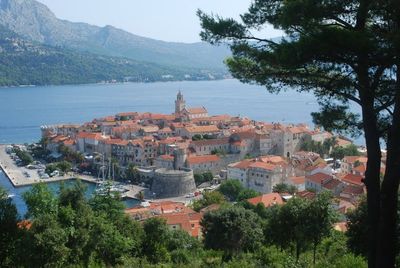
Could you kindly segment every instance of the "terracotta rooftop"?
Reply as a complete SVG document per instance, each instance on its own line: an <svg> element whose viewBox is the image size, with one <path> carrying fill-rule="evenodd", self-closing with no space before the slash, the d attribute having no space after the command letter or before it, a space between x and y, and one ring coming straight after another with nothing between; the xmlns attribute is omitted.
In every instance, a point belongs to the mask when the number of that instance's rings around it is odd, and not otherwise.
<svg viewBox="0 0 400 268"><path fill-rule="evenodd" d="M102 139L102 135L101 133L85 132L79 132L76 137L77 139L81 138L79 139L91 139L98 140Z"/></svg>
<svg viewBox="0 0 400 268"><path fill-rule="evenodd" d="M306 176L306 180L309 180L317 184L321 184L321 185L326 181L332 179L332 176L324 173L317 173L312 175Z"/></svg>
<svg viewBox="0 0 400 268"><path fill-rule="evenodd" d="M362 195L364 192L364 187L360 185L346 185L343 190L342 192L343 194L354 195Z"/></svg>
<svg viewBox="0 0 400 268"><path fill-rule="evenodd" d="M191 141L191 145L192 144L196 146L209 146L216 145L229 144L229 138L219 138L217 139L211 139L205 140Z"/></svg>
<svg viewBox="0 0 400 268"><path fill-rule="evenodd" d="M220 131L217 126L213 125L208 125L210 126L193 126L185 127L184 129L190 133L203 133L218 132Z"/></svg>
<svg viewBox="0 0 400 268"><path fill-rule="evenodd" d="M256 205L259 203L263 203L265 207L269 207L273 205L279 205L283 204L283 200L281 196L277 193L269 193L271 194L266 194L252 198L248 199L247 201L252 204L255 205Z"/></svg>
<svg viewBox="0 0 400 268"><path fill-rule="evenodd" d="M363 156L345 156L343 159L343 161L349 163L353 164L357 161L363 164L363 163L367 163L368 158Z"/></svg>
<svg viewBox="0 0 400 268"><path fill-rule="evenodd" d="M347 174L341 178L344 182L357 185L363 185L364 183L362 182L363 178L361 175L349 174Z"/></svg>
<svg viewBox="0 0 400 268"><path fill-rule="evenodd" d="M200 156L189 156L187 159L188 164L192 165L193 164L197 164L213 162L218 162L220 161L220 157L216 155L204 155Z"/></svg>
<svg viewBox="0 0 400 268"><path fill-rule="evenodd" d="M186 108L187 112L191 114L203 114L207 113L207 111L205 107L195 107L191 108Z"/></svg>
<svg viewBox="0 0 400 268"><path fill-rule="evenodd" d="M323 184L323 187L327 189L332 190L334 189L341 184L341 181L340 181L336 179L332 179Z"/></svg>
<svg viewBox="0 0 400 268"><path fill-rule="evenodd" d="M287 178L291 181L291 183L295 185L304 184L305 182L305 176L299 176L297 177L291 177Z"/></svg>

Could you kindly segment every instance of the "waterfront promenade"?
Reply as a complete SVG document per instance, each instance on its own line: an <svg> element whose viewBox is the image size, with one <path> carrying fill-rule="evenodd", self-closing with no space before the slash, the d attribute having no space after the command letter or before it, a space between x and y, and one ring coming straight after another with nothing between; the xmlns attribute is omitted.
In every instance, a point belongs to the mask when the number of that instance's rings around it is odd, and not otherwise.
<svg viewBox="0 0 400 268"><path fill-rule="evenodd" d="M97 182L96 178L89 176L85 175L81 175L67 174L64 176L53 177L48 179L41 179L39 175L35 169L32 170L25 167L18 167L10 156L10 155L6 153L6 145L0 145L0 167L10 181L14 187L20 187L27 186L43 182L45 183L62 181L67 180L79 178L85 181L92 182ZM29 177L24 174L25 173L29 174Z"/></svg>

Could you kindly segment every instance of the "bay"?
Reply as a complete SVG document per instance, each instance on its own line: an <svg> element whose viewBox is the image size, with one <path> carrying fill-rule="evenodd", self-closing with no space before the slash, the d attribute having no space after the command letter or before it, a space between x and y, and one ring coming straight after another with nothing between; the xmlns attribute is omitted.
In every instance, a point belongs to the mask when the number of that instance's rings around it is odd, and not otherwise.
<svg viewBox="0 0 400 268"><path fill-rule="evenodd" d="M0 144L21 143L37 141L40 137L40 126L61 123L81 123L89 121L95 118L130 111L161 113L174 113L174 102L177 91L181 90L188 106L205 106L208 110L210 115L225 114L247 116L252 119L272 122L295 123L305 123L312 124L310 113L318 110L318 105L313 95L308 93L300 93L290 90L277 94L269 94L264 87L243 84L236 80L229 80L194 82L133 83L117 84L98 84L34 87L0 88Z"/></svg>

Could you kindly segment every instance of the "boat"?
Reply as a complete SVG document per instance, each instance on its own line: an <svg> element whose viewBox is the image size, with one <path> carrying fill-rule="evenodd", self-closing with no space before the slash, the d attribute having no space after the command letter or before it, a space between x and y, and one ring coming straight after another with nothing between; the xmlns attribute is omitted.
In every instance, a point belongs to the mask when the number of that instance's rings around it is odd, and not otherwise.
<svg viewBox="0 0 400 268"><path fill-rule="evenodd" d="M8 197L10 199L14 198L15 196L15 194L9 194Z"/></svg>

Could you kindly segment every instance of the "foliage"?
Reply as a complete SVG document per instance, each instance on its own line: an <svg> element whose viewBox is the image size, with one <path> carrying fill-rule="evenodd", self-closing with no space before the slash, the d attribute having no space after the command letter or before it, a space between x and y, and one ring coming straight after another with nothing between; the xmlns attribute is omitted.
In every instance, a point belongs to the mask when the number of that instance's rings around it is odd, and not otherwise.
<svg viewBox="0 0 400 268"><path fill-rule="evenodd" d="M44 214L56 215L57 211L57 199L44 183L40 183L32 186L31 190L24 193L23 198L27 206L28 210L26 217L29 218L38 218Z"/></svg>
<svg viewBox="0 0 400 268"><path fill-rule="evenodd" d="M125 177L128 181L129 180L134 183L139 183L140 181L140 175L137 168L134 164L130 163L126 169L125 172Z"/></svg>
<svg viewBox="0 0 400 268"><path fill-rule="evenodd" d="M201 222L203 228L205 248L224 250L226 255L231 256L242 251L251 251L256 249L262 241L262 236L263 232L261 226L261 220L258 215L253 212L240 207L228 207L215 211L207 212L204 216Z"/></svg>
<svg viewBox="0 0 400 268"><path fill-rule="evenodd" d="M218 191L225 195L230 201L236 201L240 193L244 188L240 182L239 180L233 179L228 179L228 180L222 183L218 189Z"/></svg>
<svg viewBox="0 0 400 268"><path fill-rule="evenodd" d="M16 155L17 156L18 156L24 166L31 164L33 162L33 158L32 157L27 151L19 149L20 148L14 148L13 150Z"/></svg>
<svg viewBox="0 0 400 268"><path fill-rule="evenodd" d="M194 174L194 176L195 182L197 186L205 182L209 182L213 180L214 177L212 173L208 171L200 174Z"/></svg>
<svg viewBox="0 0 400 268"><path fill-rule="evenodd" d="M369 252L369 267L391 267L395 266L396 246L397 195L400 183L400 142L398 138L400 134L400 62L398 58L400 47L400 7L396 1L300 1L265 0L252 2L247 12L241 15L239 20L221 18L217 15L209 15L199 10L198 14L203 29L201 33L202 40L213 44L228 43L233 54L226 62L233 76L247 83L254 83L265 86L268 91L277 93L288 88L296 89L301 92L313 92L321 106L320 111L312 114L314 123L323 127L327 130L357 136L364 130L367 150L368 162L365 181L367 188L368 212L368 223L370 227ZM263 28L269 24L285 32L286 37L273 40L261 36ZM387 155L385 174L381 184L380 176L382 140L386 141ZM354 109L351 104L357 105L361 110Z"/></svg>
<svg viewBox="0 0 400 268"><path fill-rule="evenodd" d="M251 189L246 188L241 184L239 180L233 179L228 179L228 180L222 183L218 189L218 191L225 195L230 201L240 201L258 196L261 194Z"/></svg>
<svg viewBox="0 0 400 268"><path fill-rule="evenodd" d="M62 155L64 160L68 162L76 164L80 164L84 162L84 157L81 152L71 150L69 147L62 145L60 145L58 149L58 150Z"/></svg>
<svg viewBox="0 0 400 268"><path fill-rule="evenodd" d="M199 211L204 208L213 204L222 204L227 201L226 200L224 196L218 191L212 191L208 192L204 192L202 198L200 199L195 200L192 205L193 209L198 212Z"/></svg>
<svg viewBox="0 0 400 268"><path fill-rule="evenodd" d="M273 192L278 193L286 193L295 194L297 192L297 188L293 185L291 185L284 183L280 183L273 186Z"/></svg>
<svg viewBox="0 0 400 268"><path fill-rule="evenodd" d="M300 256L309 246L313 246L314 257L316 250L322 239L328 235L332 225L335 222L336 216L330 204L330 197L329 193L322 193L317 196L317 198L312 201L295 197L291 199L283 206L274 206L270 208L267 214L267 223L264 232L267 241L281 248L288 249L293 246L296 250L296 261Z"/></svg>
<svg viewBox="0 0 400 268"><path fill-rule="evenodd" d="M195 67L191 68L185 68L171 65L164 66L153 63L138 61L126 58L125 55L119 55L123 57L106 56L58 47L53 47L32 42L22 38L4 27L0 26L1 33L0 38L0 43L3 53L0 54L0 86L30 85L71 84L96 83L104 81L133 82L142 82L187 80L190 74L190 80L209 80L208 74L201 72L199 68ZM217 77L222 78L223 72L209 70ZM86 48L82 51L88 51ZM171 75L166 78L165 75Z"/></svg>
<svg viewBox="0 0 400 268"><path fill-rule="evenodd" d="M8 196L7 192L0 186L0 243L0 267L12 267L16 265L13 262L17 254L16 247L17 249L17 240L20 233L17 226L18 218L17 210L11 199Z"/></svg>
<svg viewBox="0 0 400 268"><path fill-rule="evenodd" d="M345 155L346 156L360 156L361 154L358 150L357 146L352 144L349 145L344 147L339 147L339 146L334 148L331 153L331 157L332 157L335 159L343 159Z"/></svg>

